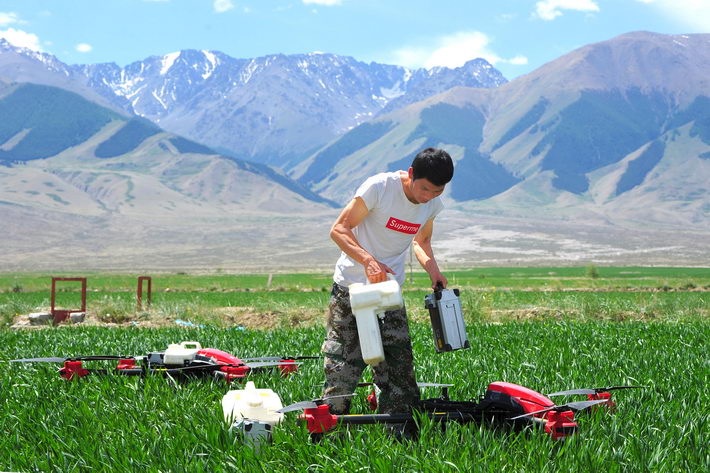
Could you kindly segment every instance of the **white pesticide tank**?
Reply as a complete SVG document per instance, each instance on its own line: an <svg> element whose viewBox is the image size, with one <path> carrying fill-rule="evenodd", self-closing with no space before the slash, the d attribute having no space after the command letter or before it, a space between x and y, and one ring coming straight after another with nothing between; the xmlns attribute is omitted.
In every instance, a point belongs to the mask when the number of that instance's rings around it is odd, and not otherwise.
<svg viewBox="0 0 710 473"><path fill-rule="evenodd" d="M404 306L400 287L396 280L390 279L385 282L370 284L355 283L349 286L349 295L352 311L356 320L362 356L365 363L375 366L385 359L378 319L384 317L385 311L398 309Z"/></svg>
<svg viewBox="0 0 710 473"><path fill-rule="evenodd" d="M253 421L257 421L271 425L278 424L283 418L285 414L275 412L283 407L281 400L277 393L270 389L257 389L252 381L249 381L243 390L232 390L226 393L222 400L222 404L225 421L231 425L244 419Z"/></svg>
<svg viewBox="0 0 710 473"><path fill-rule="evenodd" d="M187 363L195 359L198 351L202 348L200 342L186 341L179 344L170 344L164 354L163 362L167 365L172 365L183 366Z"/></svg>

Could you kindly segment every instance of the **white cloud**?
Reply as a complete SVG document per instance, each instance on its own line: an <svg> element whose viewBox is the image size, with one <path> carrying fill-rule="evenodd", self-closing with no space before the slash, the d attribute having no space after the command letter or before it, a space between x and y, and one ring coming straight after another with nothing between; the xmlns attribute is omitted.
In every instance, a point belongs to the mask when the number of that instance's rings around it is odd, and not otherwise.
<svg viewBox="0 0 710 473"><path fill-rule="evenodd" d="M514 57L507 61L509 64L514 65L527 65L528 63L528 59L527 57L518 55Z"/></svg>
<svg viewBox="0 0 710 473"><path fill-rule="evenodd" d="M601 11L594 0L543 0L536 3L535 15L540 18L548 21L562 15L562 10L570 10L586 12L596 12Z"/></svg>
<svg viewBox="0 0 710 473"><path fill-rule="evenodd" d="M0 30L0 38L3 38L12 44L17 47L22 47L38 51L42 51L40 44L39 38L34 34L12 28L8 28L7 30Z"/></svg>
<svg viewBox="0 0 710 473"><path fill-rule="evenodd" d="M87 53L91 51L92 51L93 47L89 44L85 43L80 43L75 46L76 51L83 53Z"/></svg>
<svg viewBox="0 0 710 473"><path fill-rule="evenodd" d="M228 11L234 8L234 4L233 4L232 0L214 0L213 5L214 11L218 13L223 13Z"/></svg>
<svg viewBox="0 0 710 473"><path fill-rule="evenodd" d="M342 0L302 0L305 5L313 4L317 5L328 6L333 6L340 5L342 4Z"/></svg>
<svg viewBox="0 0 710 473"><path fill-rule="evenodd" d="M23 23L19 18L17 14L13 12L0 12L0 27L4 27L12 24L19 23Z"/></svg>
<svg viewBox="0 0 710 473"><path fill-rule="evenodd" d="M484 33L476 31L454 33L431 41L432 47L405 47L394 51L386 61L412 68L424 67L429 68L440 66L452 68L460 67L468 61L477 58L483 58L493 65L497 63L507 63L515 65L527 64L527 57L517 56L511 59L504 59L489 49L490 38Z"/></svg>
<svg viewBox="0 0 710 473"><path fill-rule="evenodd" d="M483 33L475 31L473 32L462 32L441 38L439 42L439 47L432 52L423 66L429 68L437 66L455 67L459 67L469 60L478 57L482 57L492 63L500 61L500 57L488 50L489 38Z"/></svg>
<svg viewBox="0 0 710 473"><path fill-rule="evenodd" d="M663 14L668 16L697 30L697 32L702 32L706 33L710 28L710 3L706 0L637 0L637 1L648 4L654 8L661 10Z"/></svg>

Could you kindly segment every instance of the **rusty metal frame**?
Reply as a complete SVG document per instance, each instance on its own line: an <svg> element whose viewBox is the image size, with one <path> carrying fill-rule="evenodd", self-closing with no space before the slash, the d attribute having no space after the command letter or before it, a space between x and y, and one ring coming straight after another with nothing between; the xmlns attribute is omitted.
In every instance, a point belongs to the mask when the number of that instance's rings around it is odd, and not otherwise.
<svg viewBox="0 0 710 473"><path fill-rule="evenodd" d="M85 277L68 278L62 277L52 277L51 288L51 313L55 324L59 323L67 319L72 312L86 312L87 288L87 278ZM55 308L56 296L56 283L60 281L81 282L81 298L82 300L81 309L64 309L60 310Z"/></svg>
<svg viewBox="0 0 710 473"><path fill-rule="evenodd" d="M136 296L137 304L137 311L141 311L144 309L143 304L143 282L147 280L147 302L146 307L149 308L152 302L152 278L148 276L139 276L137 284L137 298Z"/></svg>

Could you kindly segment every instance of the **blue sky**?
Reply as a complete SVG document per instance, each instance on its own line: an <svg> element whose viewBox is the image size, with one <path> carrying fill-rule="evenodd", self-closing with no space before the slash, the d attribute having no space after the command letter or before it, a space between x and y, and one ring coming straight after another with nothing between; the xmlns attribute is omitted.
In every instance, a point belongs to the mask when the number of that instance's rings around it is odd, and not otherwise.
<svg viewBox="0 0 710 473"><path fill-rule="evenodd" d="M529 72L549 61L582 45L603 40L631 31L644 30L670 34L710 33L710 0L306 0L0 0L0 35L14 44L51 53L68 64L114 62L122 66L152 55L162 55L183 49L215 49L240 59L278 53L291 54L319 51L351 56L365 62L373 61L410 67L457 66L474 57L485 57L510 79Z"/></svg>

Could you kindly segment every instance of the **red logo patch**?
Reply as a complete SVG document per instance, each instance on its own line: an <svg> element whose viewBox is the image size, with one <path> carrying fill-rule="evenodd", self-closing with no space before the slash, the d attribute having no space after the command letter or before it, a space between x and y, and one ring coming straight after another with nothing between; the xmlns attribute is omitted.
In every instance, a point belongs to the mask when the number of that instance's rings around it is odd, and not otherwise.
<svg viewBox="0 0 710 473"><path fill-rule="evenodd" d="M391 216L386 225L386 227L395 231L407 234L416 234L421 226L420 224L412 223L397 219Z"/></svg>

